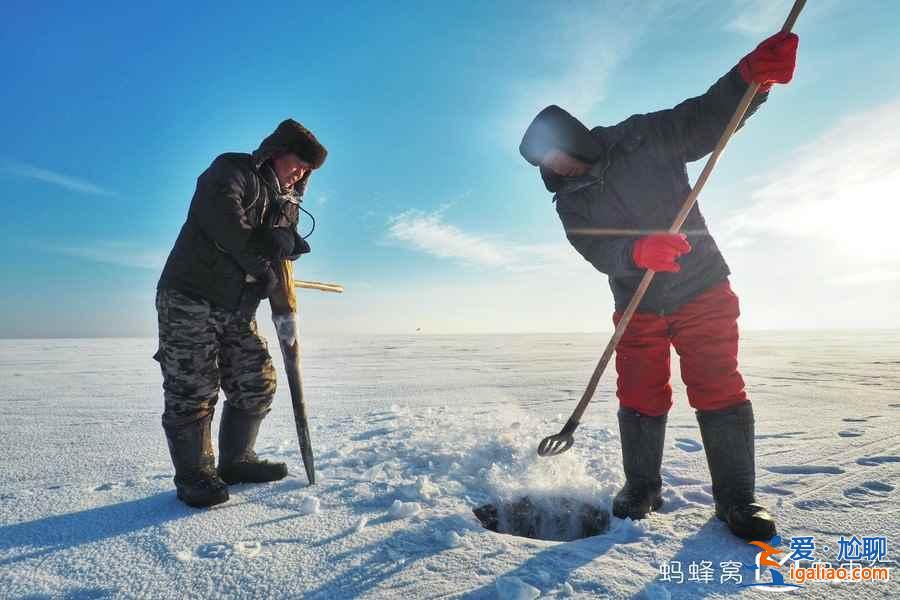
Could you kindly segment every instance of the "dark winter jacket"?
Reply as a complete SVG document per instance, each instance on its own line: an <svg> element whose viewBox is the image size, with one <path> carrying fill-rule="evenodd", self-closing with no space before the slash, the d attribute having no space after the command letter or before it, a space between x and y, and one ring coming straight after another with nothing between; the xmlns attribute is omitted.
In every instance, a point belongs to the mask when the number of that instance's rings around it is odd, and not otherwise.
<svg viewBox="0 0 900 600"><path fill-rule="evenodd" d="M278 136L280 128L252 154L236 153L222 154L200 175L187 217L167 261L158 284L158 288L171 288L193 297L199 297L227 310L237 310L246 285L246 275L257 276L268 268L269 261L257 253L250 242L254 229L262 227L291 227L296 237L295 254L289 258L294 261L299 255L299 236L295 233L299 215L300 195L292 191L282 193L270 161L274 154L285 149L285 141ZM305 180L294 186L303 189Z"/></svg>
<svg viewBox="0 0 900 600"><path fill-rule="evenodd" d="M590 229L615 229L668 230L691 189L685 164L699 159L712 151L748 86L735 68L720 79L702 96L686 100L672 109L632 116L615 126L593 128L592 133L606 150L587 176L575 178L544 179L555 194L556 208L569 240L582 256L600 271L608 275L617 311L625 310L645 271L635 266L632 257L633 242L639 237L592 235ZM682 228L693 250L679 259L681 270L677 273L657 273L638 310L663 314L673 311L728 275L729 269L707 228L699 207L695 205ZM768 94L757 94L746 115L751 115L766 98Z"/></svg>

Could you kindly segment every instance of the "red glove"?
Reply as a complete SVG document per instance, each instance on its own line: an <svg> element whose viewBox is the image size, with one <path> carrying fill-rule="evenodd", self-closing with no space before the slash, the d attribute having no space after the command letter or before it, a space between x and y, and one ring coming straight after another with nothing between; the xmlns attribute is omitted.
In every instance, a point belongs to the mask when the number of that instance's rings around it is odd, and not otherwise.
<svg viewBox="0 0 900 600"><path fill-rule="evenodd" d="M796 61L796 54L799 42L798 36L793 33L780 32L763 41L757 48L743 58L738 65L741 76L748 83L760 83L760 92L767 92L774 83L787 83L791 81L794 72Z"/></svg>
<svg viewBox="0 0 900 600"><path fill-rule="evenodd" d="M691 252L691 247L684 234L655 234L640 238L634 242L632 255L635 265L641 268L648 269L659 272L680 272L680 266L676 261L681 255Z"/></svg>

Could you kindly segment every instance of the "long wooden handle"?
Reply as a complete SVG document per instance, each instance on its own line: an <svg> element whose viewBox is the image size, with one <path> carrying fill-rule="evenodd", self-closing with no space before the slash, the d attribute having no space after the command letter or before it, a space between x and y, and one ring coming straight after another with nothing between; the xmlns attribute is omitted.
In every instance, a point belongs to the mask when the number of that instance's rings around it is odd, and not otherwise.
<svg viewBox="0 0 900 600"><path fill-rule="evenodd" d="M314 485L316 480L313 449L312 448L302 381L301 350L299 335L297 301L293 275L294 270L292 260L274 261L272 265L278 278L278 287L269 297L273 320L282 354L286 378L288 383L300 452L309 483Z"/></svg>
<svg viewBox="0 0 900 600"><path fill-rule="evenodd" d="M806 0L796 0L781 30L781 31L786 33L792 31L798 17L806 3Z"/></svg>
<svg viewBox="0 0 900 600"><path fill-rule="evenodd" d="M632 317L653 280L656 271L647 269L631 300L625 310L591 377L587 387L567 426L578 424L594 394L599 381L613 354L617 345L623 336ZM745 92L736 109L704 167L695 185L685 200L675 220L669 230L670 233L678 233L696 203L698 195L703 188L724 149L743 118L761 84L752 83ZM788 32L792 29L805 3L805 0L796 0L781 32Z"/></svg>
<svg viewBox="0 0 900 600"><path fill-rule="evenodd" d="M269 299L272 315L297 313L297 302L295 286L293 284L293 262L288 260L272 261L272 267L276 274L278 279L278 284L276 290L270 295Z"/></svg>
<svg viewBox="0 0 900 600"><path fill-rule="evenodd" d="M294 285L296 288L313 289L323 291L338 293L343 293L344 289L342 285L331 283L327 283L312 281L298 280L294 280Z"/></svg>

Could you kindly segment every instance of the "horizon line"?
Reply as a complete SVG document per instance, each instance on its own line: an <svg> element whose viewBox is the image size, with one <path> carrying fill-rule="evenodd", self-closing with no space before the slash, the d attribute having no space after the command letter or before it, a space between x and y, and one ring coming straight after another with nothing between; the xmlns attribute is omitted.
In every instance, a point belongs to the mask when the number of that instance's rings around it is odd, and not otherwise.
<svg viewBox="0 0 900 600"><path fill-rule="evenodd" d="M577 335L611 335L613 330L591 330L589 331L542 331L538 332L506 331L463 332L464 333L411 331L401 332L323 332L307 334L303 337L342 336L368 336L375 337L398 336L502 336ZM832 327L820 329L814 328L742 328L740 333L814 333L891 332L900 332L900 327L867 327L850 328L846 327ZM39 336L25 337L0 335L0 341L61 340L123 340L127 339L142 340L158 339L158 335L112 335L90 336Z"/></svg>

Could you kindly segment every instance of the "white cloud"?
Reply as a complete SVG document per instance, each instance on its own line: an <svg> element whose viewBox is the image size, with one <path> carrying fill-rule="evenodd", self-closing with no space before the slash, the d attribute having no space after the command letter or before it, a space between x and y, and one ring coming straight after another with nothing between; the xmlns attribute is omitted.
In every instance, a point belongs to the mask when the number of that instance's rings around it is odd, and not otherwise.
<svg viewBox="0 0 900 600"><path fill-rule="evenodd" d="M528 273L541 270L565 271L580 259L565 241L555 244L521 244L500 238L469 233L452 224L444 222L444 209L429 213L413 210L403 212L389 220L388 237L410 248L439 258L456 260L468 265L486 268L497 268L516 273Z"/></svg>
<svg viewBox="0 0 900 600"><path fill-rule="evenodd" d="M453 225L444 223L441 212L425 213L415 210L408 210L390 219L388 233L391 238L404 243L411 248L442 258L450 258L476 265L492 267L499 267L511 264L512 258L506 249L495 243L482 237L466 233Z"/></svg>
<svg viewBox="0 0 900 600"><path fill-rule="evenodd" d="M97 240L88 245L62 247L57 250L66 255L97 262L133 268L160 270L165 263L167 252L147 248L135 243L123 241L111 241Z"/></svg>
<svg viewBox="0 0 900 600"><path fill-rule="evenodd" d="M448 221L449 206L430 212L408 210L388 219L386 242L433 258L435 270L446 269L446 276L432 278L427 285L402 273L392 273L370 285L350 279L345 281L347 293L340 298L340 314L326 324L317 317L314 327L342 331L412 332L443 333L606 331L611 327L612 300L606 278L580 257L564 238L560 226L558 243L522 243L503 236L473 232ZM337 300L322 295L307 297L307 314L321 306L323 313L331 310ZM449 265L465 265L466 270L451 270Z"/></svg>
<svg viewBox="0 0 900 600"><path fill-rule="evenodd" d="M0 163L0 170L11 175L52 184L73 191L102 196L114 196L115 194L95 184L82 179L16 161L5 160Z"/></svg>
<svg viewBox="0 0 900 600"><path fill-rule="evenodd" d="M730 219L727 228L733 236L744 238L771 235L781 238L800 238L817 242L825 253L847 260L863 263L896 262L900 256L900 237L896 231L900 215L900 137L895 134L900 128L900 101L894 101L867 112L847 117L817 139L799 149L778 168L753 181L750 207Z"/></svg>
<svg viewBox="0 0 900 600"><path fill-rule="evenodd" d="M900 143L894 134L900 127L900 99L862 113L846 117L812 142L789 155L778 167L746 183L751 190L749 207L727 219L729 235L717 237L734 272L732 281L745 303L744 322L758 328L897 327L900 311L895 300L900 294L900 239L895 230L900 217Z"/></svg>

